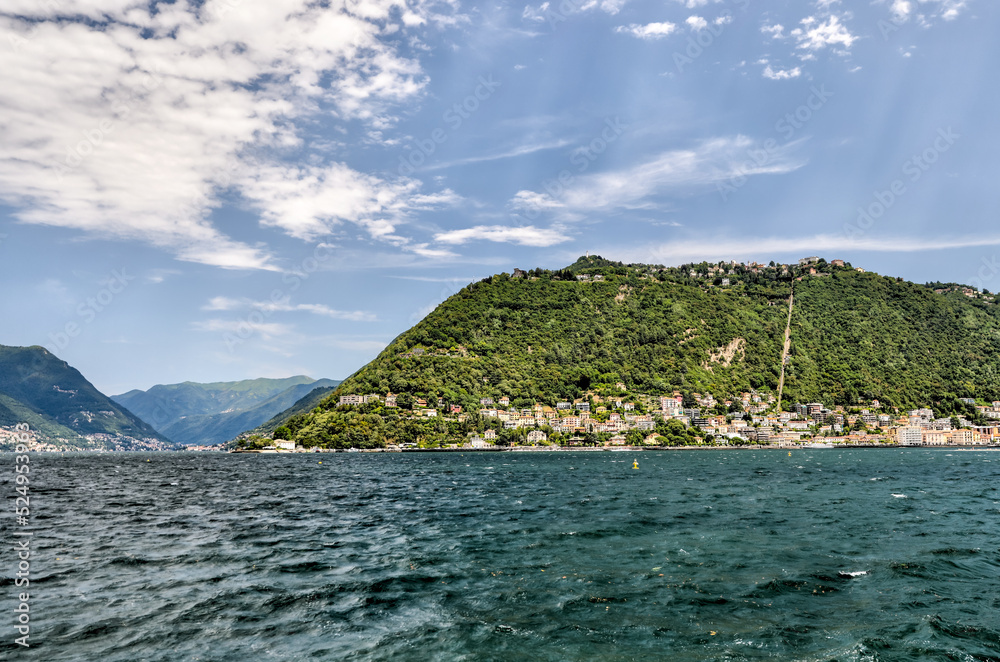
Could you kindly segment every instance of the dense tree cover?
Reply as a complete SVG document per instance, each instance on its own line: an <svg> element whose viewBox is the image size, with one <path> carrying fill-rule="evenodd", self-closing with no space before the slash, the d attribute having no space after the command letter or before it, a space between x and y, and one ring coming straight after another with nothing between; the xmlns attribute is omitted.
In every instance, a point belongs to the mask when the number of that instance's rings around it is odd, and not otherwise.
<svg viewBox="0 0 1000 662"><path fill-rule="evenodd" d="M315 445L378 445L384 442L441 439L483 428L433 419L412 421L388 409L336 406L340 394L397 393L402 410L411 409L415 397L476 410L482 397L509 396L516 407L581 398L587 391L605 395L684 393L688 403L692 392L712 393L719 401L752 389L776 391L789 294L795 288L791 357L787 367L784 403L818 401L828 405L851 405L877 398L885 404L903 407L933 406L942 413L969 414L959 397L998 399L1000 321L995 304L952 293L936 294L927 287L831 264L755 266L701 263L671 268L616 263L594 256L555 272L537 269L513 276L501 274L467 286L390 344L375 360L353 375L311 412L297 415L286 423L298 439ZM665 429L656 433L680 442L680 431ZM614 385L620 382L628 389L622 394Z"/></svg>
<svg viewBox="0 0 1000 662"><path fill-rule="evenodd" d="M936 294L926 287L870 273L838 272L829 277L805 279L796 285L792 333L791 359L786 374L786 399L848 405L873 399L901 407L932 406L940 413L958 412L965 415L976 410L957 400L962 397L990 401L1000 399L1000 328L997 305L955 294Z"/></svg>

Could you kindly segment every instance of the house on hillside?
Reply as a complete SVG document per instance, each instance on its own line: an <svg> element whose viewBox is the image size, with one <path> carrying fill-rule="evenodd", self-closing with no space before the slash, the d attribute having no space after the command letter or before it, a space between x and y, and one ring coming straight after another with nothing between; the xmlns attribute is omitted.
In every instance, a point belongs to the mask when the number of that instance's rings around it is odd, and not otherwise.
<svg viewBox="0 0 1000 662"><path fill-rule="evenodd" d="M529 432L527 436L527 441L532 444L547 440L547 436L545 432L538 430L534 430Z"/></svg>

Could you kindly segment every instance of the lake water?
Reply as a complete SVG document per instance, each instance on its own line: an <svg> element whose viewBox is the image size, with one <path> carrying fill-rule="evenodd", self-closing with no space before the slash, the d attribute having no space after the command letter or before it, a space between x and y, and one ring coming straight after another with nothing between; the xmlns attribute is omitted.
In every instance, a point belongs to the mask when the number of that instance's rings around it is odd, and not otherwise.
<svg viewBox="0 0 1000 662"><path fill-rule="evenodd" d="M11 660L164 661L337 660L1000 660L1000 452L903 449L893 450L730 451L274 455L152 454L32 456L31 649L14 646L14 552L4 545L0 658ZM0 485L13 511L13 455L0 455ZM3 539L12 541L13 519L3 517Z"/></svg>

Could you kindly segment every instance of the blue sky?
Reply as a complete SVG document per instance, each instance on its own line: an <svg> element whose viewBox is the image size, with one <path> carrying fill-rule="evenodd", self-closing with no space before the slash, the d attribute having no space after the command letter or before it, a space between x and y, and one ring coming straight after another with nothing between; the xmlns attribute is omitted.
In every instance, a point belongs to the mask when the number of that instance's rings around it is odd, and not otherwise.
<svg viewBox="0 0 1000 662"><path fill-rule="evenodd" d="M474 280L516 267L560 268L587 251L618 260L672 264L708 259L785 261L816 254L919 282L957 281L1000 290L997 163L1000 141L995 67L1000 60L1000 8L983 0L762 2L751 0L572 0L531 5L382 0L323 3L258 0L152 3L127 0L8 0L0 12L0 266L5 286L2 345L45 345L110 394L161 383L289 376L345 378L452 293Z"/></svg>

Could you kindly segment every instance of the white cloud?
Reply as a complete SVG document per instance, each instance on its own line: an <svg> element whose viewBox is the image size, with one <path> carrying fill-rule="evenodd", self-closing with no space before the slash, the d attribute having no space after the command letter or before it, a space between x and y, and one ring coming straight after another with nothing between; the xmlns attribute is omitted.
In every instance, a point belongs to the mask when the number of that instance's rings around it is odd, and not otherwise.
<svg viewBox="0 0 1000 662"><path fill-rule="evenodd" d="M693 15L688 17L685 21L689 27L693 30L702 30L707 28L708 24L707 20L700 16Z"/></svg>
<svg viewBox="0 0 1000 662"><path fill-rule="evenodd" d="M271 314L275 312L306 312L335 319L366 322L377 321L376 314L366 311L344 311L333 309L323 304L291 304L287 297L276 301L255 301L245 298L237 299L219 296L212 299L201 309L209 311L258 310L266 314Z"/></svg>
<svg viewBox="0 0 1000 662"><path fill-rule="evenodd" d="M401 54L396 34L408 27L439 19L422 4L410 8L403 0L371 0L323 5L304 0L211 0L195 5L184 0L151 6L131 0L36 2L9 0L0 19L0 42L11 48L0 71L0 138L5 148L0 161L0 200L19 209L18 218L24 222L72 229L101 236L141 240L172 252L179 259L230 268L276 268L267 249L231 239L213 225L209 217L230 185L247 193L246 184L261 184L288 195L273 204L248 196L263 209L265 222L295 234L318 230L337 215L309 219L309 210L291 203L289 189L317 190L301 184L311 177L335 187L347 182L363 188L343 204L344 220L370 222L375 199L399 213L414 192L411 184L387 182L352 171L343 163L303 170L279 166L281 152L304 144L296 125L320 113L367 124L377 131L392 125L395 105L417 98L427 80L416 61Z"/></svg>
<svg viewBox="0 0 1000 662"><path fill-rule="evenodd" d="M261 212L261 224L279 227L291 236L307 240L329 233L338 224L346 221L364 228L371 237L405 246L407 240L395 234L397 225L410 211L457 204L460 198L450 190L428 195L418 194L416 180L403 179L391 182L356 171L342 163L334 163L324 166L262 165L248 171L237 183L244 197Z"/></svg>
<svg viewBox="0 0 1000 662"><path fill-rule="evenodd" d="M842 234L793 237L715 237L697 240L675 241L641 250L629 249L618 252L607 251L619 259L649 263L675 264L689 261L731 259L770 259L779 254L803 255L837 251L900 253L911 253L964 248L1000 245L1000 236L975 236L955 237L946 240L922 237L872 237L865 241L853 240Z"/></svg>
<svg viewBox="0 0 1000 662"><path fill-rule="evenodd" d="M542 22L546 21L546 13L549 11L550 3L545 2L536 7L527 4L522 12L522 19L535 22Z"/></svg>
<svg viewBox="0 0 1000 662"><path fill-rule="evenodd" d="M907 0L893 0L890 10L897 21L905 21L909 19L913 6L911 2Z"/></svg>
<svg viewBox="0 0 1000 662"><path fill-rule="evenodd" d="M511 243L523 246L540 247L550 246L570 240L568 236L560 230L539 228L532 226L475 226L475 227L453 230L437 234L434 238L438 242L457 245L479 240L491 241L501 243Z"/></svg>
<svg viewBox="0 0 1000 662"><path fill-rule="evenodd" d="M774 25L766 25L761 27L761 33L770 35L774 39L780 39L785 37L783 33L784 27L780 24L776 24Z"/></svg>
<svg viewBox="0 0 1000 662"><path fill-rule="evenodd" d="M564 205L547 194L539 193L535 191L522 190L517 192L513 198L509 201L509 205L513 210L523 212L532 210L539 211L562 208Z"/></svg>
<svg viewBox="0 0 1000 662"><path fill-rule="evenodd" d="M615 15L618 14L622 7L626 4L627 0L602 0L600 4L600 8L607 13L611 15Z"/></svg>
<svg viewBox="0 0 1000 662"><path fill-rule="evenodd" d="M192 328L198 331L228 334L233 334L243 337L249 332L259 334L263 340L271 340L289 335L295 331L293 327L285 324L266 322L251 323L245 320L236 319L230 320L216 318L192 323Z"/></svg>
<svg viewBox="0 0 1000 662"><path fill-rule="evenodd" d="M836 15L829 15L824 22L814 17L809 17L800 21L804 28L797 28L791 31L791 36L795 37L798 43L797 48L809 51L817 51L828 46L835 47L840 47L839 52L846 52L858 38L852 34Z"/></svg>
<svg viewBox="0 0 1000 662"><path fill-rule="evenodd" d="M762 72L763 77L772 80L785 80L799 77L801 74L801 70L798 66L787 70L775 70L768 64Z"/></svg>
<svg viewBox="0 0 1000 662"><path fill-rule="evenodd" d="M424 168L430 171L477 163L493 161L524 156L542 151L564 147L573 143L567 139L556 139L524 144L497 153L474 156L435 164Z"/></svg>
<svg viewBox="0 0 1000 662"><path fill-rule="evenodd" d="M674 0L689 9L693 9L704 6L708 4L708 0ZM718 2L718 0L715 1Z"/></svg>
<svg viewBox="0 0 1000 662"><path fill-rule="evenodd" d="M664 38L672 33L676 30L676 24L668 22L657 22L644 25L636 24L631 24L627 26L617 26L614 32L630 34L635 37L642 39L648 40Z"/></svg>
<svg viewBox="0 0 1000 662"><path fill-rule="evenodd" d="M610 15L615 15L619 13L622 7L626 4L627 0L587 0L582 2L578 0L571 2L557 2L553 4L545 1L537 6L526 5L521 13L522 20L540 23L548 21L553 23L564 21L570 14L581 13L596 9L599 9Z"/></svg>
<svg viewBox="0 0 1000 662"><path fill-rule="evenodd" d="M928 16L937 16L947 21L956 19L968 6L968 0L886 0L890 5L889 10L895 23L905 23L912 17L917 9L924 10L929 14L920 14L919 17L925 24L929 24Z"/></svg>
<svg viewBox="0 0 1000 662"><path fill-rule="evenodd" d="M735 178L755 175L788 173L801 167L805 163L792 157L799 141L779 146L767 153L759 144L745 136L709 138L690 148L666 151L634 166L614 171L581 176L556 199L544 195L533 201L536 209L554 209L569 220L582 214L657 208L656 196L698 191ZM751 152L762 152L768 155L763 161L751 158ZM518 202L516 197L511 204ZM519 196L526 197L522 191Z"/></svg>

